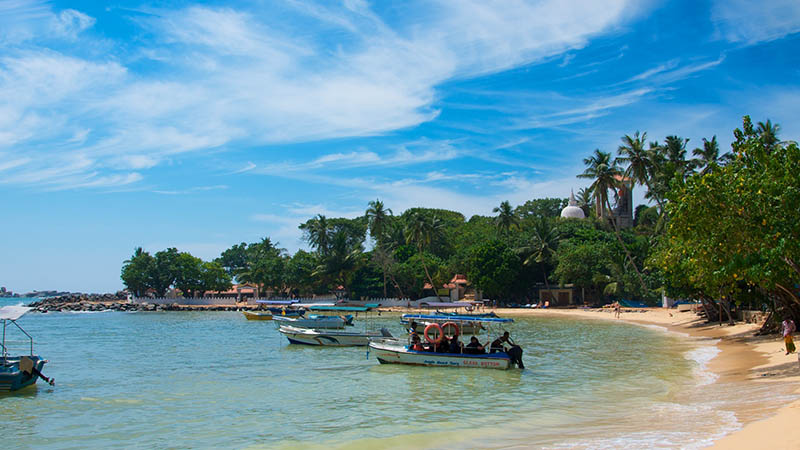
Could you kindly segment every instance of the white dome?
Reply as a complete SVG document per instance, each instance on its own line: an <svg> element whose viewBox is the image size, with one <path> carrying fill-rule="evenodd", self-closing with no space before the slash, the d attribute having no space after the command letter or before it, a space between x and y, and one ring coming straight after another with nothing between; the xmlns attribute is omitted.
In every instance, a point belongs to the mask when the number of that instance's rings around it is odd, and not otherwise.
<svg viewBox="0 0 800 450"><path fill-rule="evenodd" d="M571 192L568 205L561 212L561 218L575 218L582 219L586 217L582 209L578 206L573 193Z"/></svg>

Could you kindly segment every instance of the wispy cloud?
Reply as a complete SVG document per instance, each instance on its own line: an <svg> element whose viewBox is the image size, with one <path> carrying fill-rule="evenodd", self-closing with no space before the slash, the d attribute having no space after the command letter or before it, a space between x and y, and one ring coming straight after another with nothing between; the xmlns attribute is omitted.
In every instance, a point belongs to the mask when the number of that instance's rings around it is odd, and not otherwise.
<svg viewBox="0 0 800 450"><path fill-rule="evenodd" d="M159 194L168 195L185 195L216 190L224 190L230 187L226 185L213 185L211 186L199 186L185 189L177 190L153 190L152 192Z"/></svg>
<svg viewBox="0 0 800 450"><path fill-rule="evenodd" d="M0 147L36 156L36 162L53 159L53 142L58 142L58 155L79 154L92 160L84 174L111 171L115 178L126 182L142 175L130 171L151 169L172 155L220 149L230 145L251 146L376 135L419 125L437 117L437 87L445 81L491 73L545 59L585 45L591 37L615 28L631 16L631 3L623 0L590 1L498 2L411 2L402 6L415 10L414 21L385 21L364 2L347 2L343 8L303 2L252 9L200 7L150 10L132 20L144 36L130 61L106 55L90 57L69 47L52 48L49 38L55 33L89 47L114 47L105 40L101 45L85 32L97 19L74 9L55 10L49 3L17 0L2 4L0 31L0 51L7 56L0 60L0 107L6 120L0 119ZM405 164L410 156L434 160L432 155L398 153L390 156L355 151L318 164L362 165L379 164ZM271 19L286 14L314 26L318 33L309 34ZM157 57L157 71L139 71L140 57Z"/></svg>
<svg viewBox="0 0 800 450"><path fill-rule="evenodd" d="M782 38L788 35L800 32L800 2L793 0L773 0L766 2L754 2L746 0L714 0L712 7L712 18L718 29L719 36L727 41L750 45Z"/></svg>

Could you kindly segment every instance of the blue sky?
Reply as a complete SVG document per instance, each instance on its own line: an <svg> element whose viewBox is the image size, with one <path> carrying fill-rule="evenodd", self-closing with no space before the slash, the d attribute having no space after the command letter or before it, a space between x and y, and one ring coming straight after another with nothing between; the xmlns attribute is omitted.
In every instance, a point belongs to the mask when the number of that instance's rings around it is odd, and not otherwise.
<svg viewBox="0 0 800 450"><path fill-rule="evenodd" d="M172 245L209 260L233 244L269 236L291 252L303 247L297 225L316 214L353 217L362 214L369 201L380 197L396 214L416 205L487 215L504 199L516 205L533 198L567 195L581 186L582 159L596 148L614 152L621 136L641 129L654 141L673 133L690 139L690 149L716 134L725 150L744 113L781 124L783 139L800 138L800 2L793 0L758 2L739 0L685 1L564 0L522 1L361 1L128 2L0 0L0 263L0 284L16 291L47 289L106 291L120 289L119 266L139 244L154 252Z"/></svg>

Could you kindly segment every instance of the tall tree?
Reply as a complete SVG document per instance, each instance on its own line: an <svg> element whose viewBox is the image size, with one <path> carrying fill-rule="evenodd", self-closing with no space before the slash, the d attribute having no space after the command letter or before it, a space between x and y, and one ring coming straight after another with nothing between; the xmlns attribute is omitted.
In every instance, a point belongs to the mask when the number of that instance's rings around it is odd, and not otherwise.
<svg viewBox="0 0 800 450"><path fill-rule="evenodd" d="M330 247L330 236L331 228L326 217L324 215L318 214L315 218L311 219L305 223L300 225L299 227L303 232L303 238L310 246L316 250L318 254L325 256L328 252Z"/></svg>
<svg viewBox="0 0 800 450"><path fill-rule="evenodd" d="M130 259L124 261L122 269L121 277L127 289L136 297L143 297L149 287L150 275L152 273L155 262L153 257L141 247L137 247Z"/></svg>
<svg viewBox="0 0 800 450"><path fill-rule="evenodd" d="M609 190L616 192L620 185L623 174L616 162L611 160L611 154L596 149L593 156L583 160L587 167L578 177L590 179L594 180L590 187L593 191L595 195L595 200L601 207L598 211L598 217L603 217L602 212L602 206L606 206L614 229L615 235L640 280L644 293L647 289L645 283L638 268L633 260L627 247L621 237L618 225L610 204L608 193Z"/></svg>
<svg viewBox="0 0 800 450"><path fill-rule="evenodd" d="M703 137L703 148L695 148L692 153L695 158L690 162L695 169L701 169L700 174L705 174L712 170L714 166L718 165L720 161L719 146L715 136L714 135L710 141Z"/></svg>
<svg viewBox="0 0 800 450"><path fill-rule="evenodd" d="M645 147L647 133L641 133L637 130L633 136L626 135L621 138L623 144L618 147L618 156L615 162L628 165L624 172L624 176L641 185L646 186L649 193L651 190L651 185L650 181L652 170L651 154ZM656 198L660 210L664 209L660 199Z"/></svg>
<svg viewBox="0 0 800 450"><path fill-rule="evenodd" d="M493 208L494 213L498 214L495 219L495 223L500 230L507 232L512 228L518 226L519 221L515 214L513 209L508 201L504 201L497 207Z"/></svg>
<svg viewBox="0 0 800 450"><path fill-rule="evenodd" d="M388 218L392 213L391 209L385 208L383 203L378 198L374 201L369 202L369 206L365 214L368 220L368 226L370 234L375 242L375 251L379 251L382 256L389 253L385 251L386 245L386 231ZM383 287L384 297L387 297L387 280L388 258L378 258L378 260L385 264L379 264L383 272Z"/></svg>
<svg viewBox="0 0 800 450"><path fill-rule="evenodd" d="M547 275L547 267L550 263L557 248L560 236L557 228L552 226L550 222L545 218L541 218L535 222L531 241L529 245L521 249L524 253L528 255L522 264L527 266L536 263L541 264L543 277L546 289L550 289Z"/></svg>
<svg viewBox="0 0 800 450"><path fill-rule="evenodd" d="M431 276L425 261L424 252L434 239L435 235L441 233L442 227L442 223L437 216L433 216L429 217L420 211L415 211L409 218L406 228L406 243L416 245L425 274L438 298L438 290Z"/></svg>
<svg viewBox="0 0 800 450"><path fill-rule="evenodd" d="M384 207L384 203L377 199L374 201L370 201L365 214L368 220L368 228L371 236L379 247L384 241L388 218L392 215L392 210Z"/></svg>

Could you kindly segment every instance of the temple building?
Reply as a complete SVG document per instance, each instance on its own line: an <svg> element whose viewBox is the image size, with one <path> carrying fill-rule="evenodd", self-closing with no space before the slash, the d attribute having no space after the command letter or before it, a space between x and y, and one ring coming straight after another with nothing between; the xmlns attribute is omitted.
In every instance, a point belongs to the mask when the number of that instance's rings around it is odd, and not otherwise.
<svg viewBox="0 0 800 450"><path fill-rule="evenodd" d="M561 218L571 218L584 219L585 217L584 211L578 205L576 200L574 196L574 192L571 192L569 199L568 206L562 209L561 214Z"/></svg>

